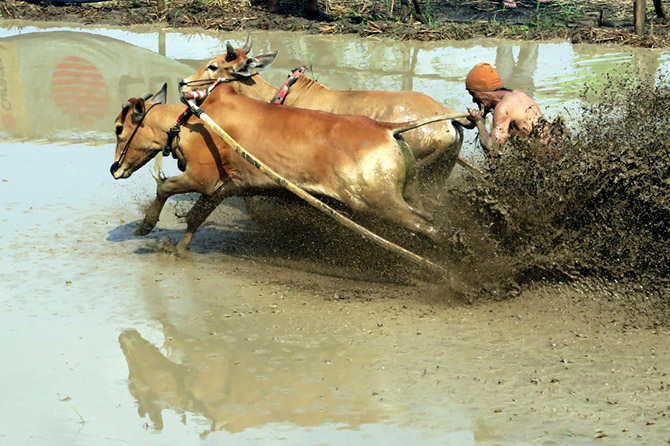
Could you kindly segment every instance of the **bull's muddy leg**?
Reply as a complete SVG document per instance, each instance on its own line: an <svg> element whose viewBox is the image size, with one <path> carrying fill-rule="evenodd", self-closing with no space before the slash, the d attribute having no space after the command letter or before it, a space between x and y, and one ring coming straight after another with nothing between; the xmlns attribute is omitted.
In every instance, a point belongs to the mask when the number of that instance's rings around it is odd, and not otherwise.
<svg viewBox="0 0 670 446"><path fill-rule="evenodd" d="M411 231L425 236L438 245L443 244L444 240L435 227L425 218L418 213L402 199L398 199L395 205L391 206L380 206L376 209L386 209L382 216L391 221Z"/></svg>
<svg viewBox="0 0 670 446"><path fill-rule="evenodd" d="M188 250L194 234L201 225L221 202L222 200L235 194L236 188L232 182L228 182L221 186L213 195L201 195L197 202L188 213L185 218L187 223L187 228L184 235L176 247L177 254L182 255Z"/></svg>
<svg viewBox="0 0 670 446"><path fill-rule="evenodd" d="M403 197L405 200L406 204L412 212L420 216L427 221L431 223L433 222L433 216L424 209L423 200L419 194L418 185L418 181L412 181L407 184L403 193Z"/></svg>
<svg viewBox="0 0 670 446"><path fill-rule="evenodd" d="M243 197L245 208L249 217L255 220L260 220L262 217L260 210L256 203L258 203L254 199L254 197Z"/></svg>
<svg viewBox="0 0 670 446"><path fill-rule="evenodd" d="M416 161L416 167L418 170L422 170L434 163L437 160L443 156L446 151L446 145L441 145L437 149L422 159Z"/></svg>
<svg viewBox="0 0 670 446"><path fill-rule="evenodd" d="M415 169L411 169L408 174L403 192L403 198L413 213L419 215L427 221L432 223L433 219L432 215L425 211L422 198L419 193L418 176Z"/></svg>
<svg viewBox="0 0 670 446"><path fill-rule="evenodd" d="M157 180L158 182L156 197L147 210L145 217L143 221L135 232L136 235L145 235L152 231L159 219L160 214L163 208L165 203L170 196L177 194L196 191L190 184L188 177L183 174L176 176Z"/></svg>

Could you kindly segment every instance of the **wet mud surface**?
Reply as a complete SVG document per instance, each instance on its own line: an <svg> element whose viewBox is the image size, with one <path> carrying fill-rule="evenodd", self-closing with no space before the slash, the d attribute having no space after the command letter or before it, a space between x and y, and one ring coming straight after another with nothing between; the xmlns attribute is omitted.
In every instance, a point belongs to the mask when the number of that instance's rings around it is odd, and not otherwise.
<svg viewBox="0 0 670 446"><path fill-rule="evenodd" d="M404 263L307 210L287 209L291 221L253 221L236 198L221 205L195 237L190 255L179 259L170 252L185 230L181 215L196 197L184 196L168 202L157 228L145 238L133 234L155 187L149 165L123 182L108 175L114 152L113 122L123 100L185 75L207 60L185 53L170 57L108 37L49 30L0 39L0 57L12 92L13 120L3 113L0 155L0 321L5 362L0 374L9 403L1 407L0 443L17 444L267 444L572 445L660 445L670 440L667 267L668 91L657 72L666 69L666 56L658 53L612 54L592 48L577 48L562 60L576 60L585 70L563 68L570 83L583 83L603 62L652 66L620 80L596 83L597 90L571 91L545 70L524 85L552 114L566 117L571 146L563 158L542 164L518 141L490 167L477 157L476 141L470 135L463 154L491 170L481 180L457 170L453 178L427 177L422 188L450 242L441 251L393 228L378 226L381 233L446 264L465 287L432 282ZM333 55L343 42L307 40L323 70L322 81L362 86L439 85L429 92L460 111L467 103L458 74L470 59L426 81L422 76L437 65L421 61L447 49L390 47L417 56L411 74L387 76L376 64L389 64L383 44L364 46L360 61L369 71L353 73ZM103 117L73 112L51 86L51 72L61 72L72 53L96 66L109 88L96 96ZM474 51L492 60L506 49L482 41L476 48L449 48L459 60ZM278 70L267 74L277 84L297 59L287 43ZM157 36L121 34L127 41L156 43ZM129 63L122 70L112 55L124 54ZM257 40L293 41L271 33ZM402 61L388 70L406 71ZM40 110L26 107L42 98ZM554 105L580 104L568 111Z"/></svg>
<svg viewBox="0 0 670 446"><path fill-rule="evenodd" d="M76 22L88 25L105 25L124 26L144 24L167 26L173 28L196 27L220 31L282 30L329 34L355 34L362 37L373 36L400 39L438 40L449 39L461 40L482 37L492 37L530 40L567 39L575 43L615 43L657 48L670 46L670 27L666 19L657 18L650 3L647 18L650 24L644 35L634 35L632 8L629 1L619 0L614 1L594 0L576 2L555 0L542 5L532 1L519 1L517 8L504 8L499 0L488 0L418 2L422 14L417 14L410 2L343 0L333 0L320 5L334 20L330 22L313 21L304 17L302 2L279 2L279 14L268 14L266 1L257 0L247 3L230 0L215 0L208 2L197 0L167 0L165 10L159 10L155 1L142 0L131 2L106 1L102 2L70 4L47 0L4 0L1 19Z"/></svg>

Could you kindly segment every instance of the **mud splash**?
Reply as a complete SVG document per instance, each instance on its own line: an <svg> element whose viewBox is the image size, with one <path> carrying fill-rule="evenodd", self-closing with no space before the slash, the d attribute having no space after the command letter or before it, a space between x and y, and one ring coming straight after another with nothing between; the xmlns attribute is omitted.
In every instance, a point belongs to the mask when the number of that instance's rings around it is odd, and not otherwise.
<svg viewBox="0 0 670 446"><path fill-rule="evenodd" d="M609 79L606 87L587 87L583 93L585 100L572 135L562 134L566 150L565 157L547 163L532 154L532 144L514 138L509 141L504 155L491 163L484 178L465 178L449 190L450 209L460 209L446 216L460 219L456 233L462 258L460 268L469 280L500 284L510 277L504 287L509 290L539 280L568 280L580 277L598 277L613 281L636 282L641 290L653 294L667 302L667 285L670 274L670 202L667 197L670 180L670 112L667 106L670 96L670 89L662 78L654 88L636 82Z"/></svg>

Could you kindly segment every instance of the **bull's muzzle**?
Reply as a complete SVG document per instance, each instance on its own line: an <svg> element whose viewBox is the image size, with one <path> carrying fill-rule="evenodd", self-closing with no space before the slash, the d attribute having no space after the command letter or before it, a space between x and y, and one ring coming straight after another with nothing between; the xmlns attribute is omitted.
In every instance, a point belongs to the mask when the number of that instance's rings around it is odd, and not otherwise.
<svg viewBox="0 0 670 446"><path fill-rule="evenodd" d="M114 177L114 173L119 169L120 165L121 164L117 161L116 161L111 165L110 170L110 172Z"/></svg>

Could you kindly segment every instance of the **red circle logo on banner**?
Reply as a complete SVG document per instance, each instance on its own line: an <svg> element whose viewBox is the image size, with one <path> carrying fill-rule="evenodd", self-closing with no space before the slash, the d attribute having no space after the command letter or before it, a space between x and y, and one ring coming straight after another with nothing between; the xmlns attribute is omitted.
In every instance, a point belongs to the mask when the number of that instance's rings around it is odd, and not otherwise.
<svg viewBox="0 0 670 446"><path fill-rule="evenodd" d="M83 124L89 124L104 117L109 101L109 93L104 79L95 66L85 59L75 56L68 56L58 64L52 76L51 85L52 96L58 108L63 114L71 117L76 122Z"/></svg>

